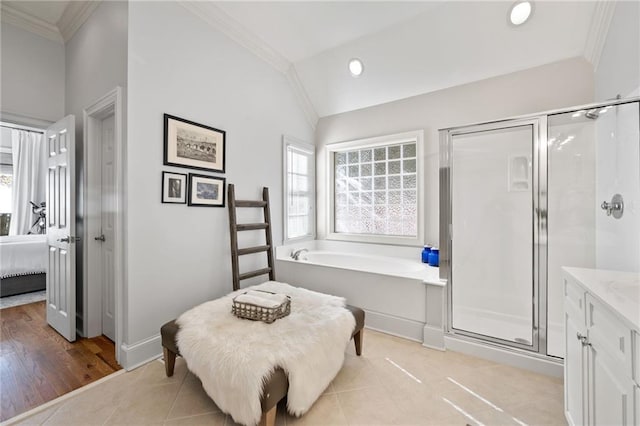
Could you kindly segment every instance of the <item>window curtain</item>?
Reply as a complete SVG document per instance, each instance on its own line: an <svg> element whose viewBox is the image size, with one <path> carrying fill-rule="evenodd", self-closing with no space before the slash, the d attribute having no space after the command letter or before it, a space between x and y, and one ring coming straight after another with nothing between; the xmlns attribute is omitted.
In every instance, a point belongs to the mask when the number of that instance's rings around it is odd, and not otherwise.
<svg viewBox="0 0 640 426"><path fill-rule="evenodd" d="M42 134L23 130L11 129L12 145L13 169L12 199L13 203L9 235L18 235L27 234L31 228L36 218L32 213L31 201L38 204L46 200L45 178L46 174L46 156L44 138Z"/></svg>

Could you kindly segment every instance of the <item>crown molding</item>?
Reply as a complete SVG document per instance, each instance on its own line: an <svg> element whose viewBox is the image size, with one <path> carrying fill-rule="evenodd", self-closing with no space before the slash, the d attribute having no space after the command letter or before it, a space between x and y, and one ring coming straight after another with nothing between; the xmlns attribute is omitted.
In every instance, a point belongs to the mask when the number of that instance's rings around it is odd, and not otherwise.
<svg viewBox="0 0 640 426"><path fill-rule="evenodd" d="M1 5L1 21L13 25L24 30L48 39L58 43L63 43L63 39L57 26L18 10L2 2Z"/></svg>
<svg viewBox="0 0 640 426"><path fill-rule="evenodd" d="M178 3L216 29L222 32L236 42L247 49L282 73L286 73L291 64L286 58L272 48L261 39L248 30L221 9L211 2L184 2L182 1Z"/></svg>
<svg viewBox="0 0 640 426"><path fill-rule="evenodd" d="M52 125L53 121L48 120L29 116L19 113L15 111L7 110L0 110L0 121L14 124L27 126L41 129L45 129Z"/></svg>
<svg viewBox="0 0 640 426"><path fill-rule="evenodd" d="M307 93L298 75L294 65L291 65L285 75L299 103L302 108L306 118L313 130L315 130L319 117L312 103L309 98Z"/></svg>
<svg viewBox="0 0 640 426"><path fill-rule="evenodd" d="M57 24L61 35L65 43L71 39L76 32L99 6L102 0L84 0L82 1L71 1L65 9L60 19Z"/></svg>
<svg viewBox="0 0 640 426"><path fill-rule="evenodd" d="M593 14L585 47L584 54L585 57L593 66L595 72L598 68L600 59L608 33L615 9L616 4L616 0L598 0L595 5L594 13Z"/></svg>
<svg viewBox="0 0 640 426"><path fill-rule="evenodd" d="M210 2L186 1L180 1L179 4L192 13L245 48L283 74L289 83L301 107L310 126L315 130L318 119L318 115L304 88L292 63L260 38L240 24L236 20L214 4Z"/></svg>

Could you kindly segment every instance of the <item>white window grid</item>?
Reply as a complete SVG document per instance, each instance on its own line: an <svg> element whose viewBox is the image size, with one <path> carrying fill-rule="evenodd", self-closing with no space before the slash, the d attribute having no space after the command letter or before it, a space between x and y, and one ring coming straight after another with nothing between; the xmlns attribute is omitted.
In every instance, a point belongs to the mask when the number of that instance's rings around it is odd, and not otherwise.
<svg viewBox="0 0 640 426"><path fill-rule="evenodd" d="M360 148L348 151L334 152L334 232L339 233L410 237L416 238L418 233L417 160L417 142L395 143L381 146Z"/></svg>
<svg viewBox="0 0 640 426"><path fill-rule="evenodd" d="M315 162L314 147L290 137L285 136L283 140L284 148L284 164L285 194L284 205L285 209L284 226L284 241L296 241L306 239L311 239L315 237Z"/></svg>
<svg viewBox="0 0 640 426"><path fill-rule="evenodd" d="M423 152L424 130L416 130L397 134L378 136L363 139L332 143L325 146L326 181L326 238L333 240L415 246L421 246L424 242L424 191L422 187L424 179L424 161ZM375 148L385 148L385 154L391 148L398 146L415 145L415 153L400 154L400 161L411 160L414 155L416 168L413 172L410 163L404 169L401 162L399 174L396 164L392 164L389 174L389 163L399 159L396 153L384 158L375 156ZM362 214L363 209L368 216L370 206L373 210L373 221L373 226L361 220L352 227L341 228L340 214L337 210L344 207L344 198L338 199L338 194L345 193L346 186L346 201L347 209L351 209L351 218ZM368 194L362 195L361 192L369 192L367 180L361 181L361 177L369 177L366 165L362 171L362 165L370 162L375 167L375 163L384 163L386 188L376 186L375 176L383 177L383 166L379 165L378 176L374 167L372 174L372 206L368 204L369 199ZM409 224L399 229L403 217L412 219L405 222L413 222L413 210L402 204L404 195L406 201L413 203L412 192L403 192L412 190L410 180L413 176L407 178L407 184L403 187L403 174L409 175L415 173L416 213L416 233ZM378 214L387 213L383 226L382 219L378 218L378 230L384 229L386 234L367 233L361 232L376 227L376 200ZM349 176L348 152L358 152L352 155L352 165L358 165L358 179L355 179L355 168L351 168L352 177ZM336 160L342 162L338 153L347 153L346 164L336 164ZM344 170L335 167L346 165L346 178L337 175ZM373 159L369 161L367 152L361 157L361 151L372 150ZM340 180L345 180L345 185L337 184ZM391 177L391 188L387 187ZM389 216L389 205L393 206ZM375 195L377 191L386 193L381 194ZM400 180L400 188L398 188L398 176ZM336 213L338 218L336 231ZM382 179L377 181L382 185Z"/></svg>

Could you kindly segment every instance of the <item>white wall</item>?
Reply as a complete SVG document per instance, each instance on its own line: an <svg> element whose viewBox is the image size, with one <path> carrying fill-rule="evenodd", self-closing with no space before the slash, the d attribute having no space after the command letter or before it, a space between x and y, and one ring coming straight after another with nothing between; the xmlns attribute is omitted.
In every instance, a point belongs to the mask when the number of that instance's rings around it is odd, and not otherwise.
<svg viewBox="0 0 640 426"><path fill-rule="evenodd" d="M9 113L40 120L56 121L64 116L65 94L64 88L65 80L65 58L64 45L47 39L16 27L3 21L0 26L1 36L1 60L2 66L0 107L3 113Z"/></svg>
<svg viewBox="0 0 640 426"><path fill-rule="evenodd" d="M76 117L76 233L81 236L84 234L82 206L83 200L83 174L84 170L83 159L84 148L83 139L83 110L117 86L127 87L127 37L128 3L120 1L102 2L89 18L67 43L65 49L66 75L65 115L72 114ZM83 240L79 240L76 247L76 296L78 314L82 315L83 291L82 268ZM78 328L82 329L81 317L79 317Z"/></svg>
<svg viewBox="0 0 640 426"><path fill-rule="evenodd" d="M640 96L640 1L616 1L615 10L595 75L595 99L599 101L614 98L619 94L623 97Z"/></svg>
<svg viewBox="0 0 640 426"><path fill-rule="evenodd" d="M593 73L590 65L583 58L575 58L489 79L347 113L321 118L316 129L316 143L318 147L317 175L318 183L318 237L325 238L327 229L326 225L325 144L420 129L425 130L425 238L427 242L438 243L439 231L438 211L439 199L438 183L439 149L438 129L459 125L468 124L586 103L593 101Z"/></svg>
<svg viewBox="0 0 640 426"><path fill-rule="evenodd" d="M124 339L127 346L144 350L144 340L158 336L161 325L195 305L228 292L232 289L227 209L161 204L161 171L166 170L189 174L189 169L163 166L163 112L227 131L226 162L226 180L235 184L239 198L258 199L263 185L270 188L272 217L274 221L273 238L276 245L282 243L282 135L287 134L312 142L313 134L284 76L177 4L164 2L131 2L129 6L128 142L127 285L127 322ZM149 343L153 351L160 351L159 339Z"/></svg>

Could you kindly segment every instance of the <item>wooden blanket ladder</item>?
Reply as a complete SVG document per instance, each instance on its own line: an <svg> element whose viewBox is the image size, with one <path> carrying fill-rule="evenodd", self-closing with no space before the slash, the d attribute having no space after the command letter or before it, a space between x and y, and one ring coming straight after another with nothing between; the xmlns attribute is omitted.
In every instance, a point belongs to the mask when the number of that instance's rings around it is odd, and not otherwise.
<svg viewBox="0 0 640 426"><path fill-rule="evenodd" d="M275 280L275 273L273 251L271 223L269 201L269 192L267 187L263 187L262 196L262 200L236 200L234 184L228 184L228 203L230 234L233 286L234 291L240 289L240 281L262 275L269 274L269 280ZM261 252L266 252L269 267L243 273L239 273L239 256ZM263 228L265 232L265 245L238 249L238 231L262 230ZM264 222L260 223L237 224L236 208L263 208Z"/></svg>

